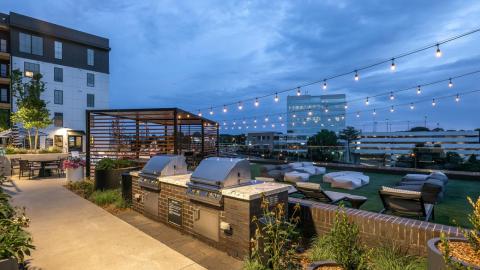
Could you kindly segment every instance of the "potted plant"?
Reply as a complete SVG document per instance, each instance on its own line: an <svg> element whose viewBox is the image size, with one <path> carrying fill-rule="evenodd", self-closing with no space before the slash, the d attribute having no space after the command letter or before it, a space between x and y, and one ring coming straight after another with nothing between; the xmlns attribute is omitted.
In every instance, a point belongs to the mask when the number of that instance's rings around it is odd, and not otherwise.
<svg viewBox="0 0 480 270"><path fill-rule="evenodd" d="M309 255L309 259L314 262L310 264L308 269L312 270L331 269L343 269L347 270L360 269L367 269L368 265L368 251L366 247L361 244L358 225L349 221L342 205L341 204L336 213L334 223L330 231L322 237L319 237L314 240L312 249Z"/></svg>
<svg viewBox="0 0 480 270"><path fill-rule="evenodd" d="M62 163L63 167L66 171L66 177L68 181L76 182L81 181L84 179L84 170L85 164L86 164L84 160L80 158L69 158Z"/></svg>
<svg viewBox="0 0 480 270"><path fill-rule="evenodd" d="M434 270L453 269L465 269L480 270L480 195L475 202L469 197L466 198L473 208L473 213L469 214L468 219L472 226L471 230L462 229L463 237L447 237L443 233L440 238L434 238L429 240L427 244L428 250L428 269Z"/></svg>
<svg viewBox="0 0 480 270"><path fill-rule="evenodd" d="M134 162L130 160L122 159L118 159L104 158L97 163L95 167L95 190L115 189L120 187L121 176L123 173L131 171L137 169Z"/></svg>

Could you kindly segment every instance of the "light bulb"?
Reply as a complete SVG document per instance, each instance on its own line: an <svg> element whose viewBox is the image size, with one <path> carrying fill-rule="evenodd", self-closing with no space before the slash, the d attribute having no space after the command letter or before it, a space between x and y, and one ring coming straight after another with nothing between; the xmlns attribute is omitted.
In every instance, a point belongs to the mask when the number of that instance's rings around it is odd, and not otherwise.
<svg viewBox="0 0 480 270"><path fill-rule="evenodd" d="M356 117L359 118L360 117L360 113L358 112L357 111Z"/></svg>
<svg viewBox="0 0 480 270"><path fill-rule="evenodd" d="M241 122L244 124L246 124L246 121L244 120Z"/></svg>
<svg viewBox="0 0 480 270"><path fill-rule="evenodd" d="M355 70L355 73L354 80L357 81L359 80L359 75L357 70Z"/></svg>
<svg viewBox="0 0 480 270"><path fill-rule="evenodd" d="M449 80L448 87L451 88L453 87L453 83L451 77Z"/></svg>
<svg viewBox="0 0 480 270"><path fill-rule="evenodd" d="M282 120L282 116L280 116L277 118L281 121Z"/></svg>
<svg viewBox="0 0 480 270"><path fill-rule="evenodd" d="M327 88L327 84L326 80L324 80L323 85L323 90L326 90Z"/></svg>
<svg viewBox="0 0 480 270"><path fill-rule="evenodd" d="M227 108L224 104L223 111L225 114L227 112Z"/></svg>
<svg viewBox="0 0 480 270"><path fill-rule="evenodd" d="M436 53L436 57L438 58L442 56L442 53L439 47L439 44L436 45L437 48Z"/></svg>
<svg viewBox="0 0 480 270"><path fill-rule="evenodd" d="M238 109L241 110L243 109L243 105L242 102L239 102L238 105Z"/></svg>
<svg viewBox="0 0 480 270"><path fill-rule="evenodd" d="M292 126L295 126L295 124L296 123L292 122Z"/></svg>
<svg viewBox="0 0 480 270"><path fill-rule="evenodd" d="M369 98L367 96L365 103L368 107L369 104Z"/></svg>
<svg viewBox="0 0 480 270"><path fill-rule="evenodd" d="M257 123L257 119L254 119L254 123Z"/></svg>
<svg viewBox="0 0 480 270"><path fill-rule="evenodd" d="M328 110L328 106L325 107L325 111L326 113L330 110Z"/></svg>
<svg viewBox="0 0 480 270"><path fill-rule="evenodd" d="M236 121L233 121L233 125L236 125Z"/></svg>
<svg viewBox="0 0 480 270"><path fill-rule="evenodd" d="M279 100L278 94L276 92L274 99L275 102L278 102Z"/></svg>
<svg viewBox="0 0 480 270"><path fill-rule="evenodd" d="M396 69L396 65L394 61L394 58L392 58L391 66L390 67L391 71L395 71Z"/></svg>
<svg viewBox="0 0 480 270"><path fill-rule="evenodd" d="M265 123L266 122L270 121L269 120L268 116L266 117L265 117L264 121L265 119Z"/></svg>
<svg viewBox="0 0 480 270"><path fill-rule="evenodd" d="M249 129L249 126L244 127L247 129Z"/></svg>
<svg viewBox="0 0 480 270"><path fill-rule="evenodd" d="M419 84L417 87L417 95L421 94L421 87Z"/></svg>
<svg viewBox="0 0 480 270"><path fill-rule="evenodd" d="M281 126L284 127L284 123L281 123Z"/></svg>
<svg viewBox="0 0 480 270"><path fill-rule="evenodd" d="M376 109L374 109L372 113L374 115L376 115Z"/></svg>
<svg viewBox="0 0 480 270"><path fill-rule="evenodd" d="M327 121L330 122L331 120L331 118L328 118Z"/></svg>
<svg viewBox="0 0 480 270"><path fill-rule="evenodd" d="M275 124L270 125L273 127L271 128L275 128Z"/></svg>
<svg viewBox="0 0 480 270"><path fill-rule="evenodd" d="M394 106L391 106L390 111L391 112L393 113L395 110L394 111Z"/></svg>
<svg viewBox="0 0 480 270"><path fill-rule="evenodd" d="M394 100L395 98L394 94L393 93L392 91L390 95L390 100Z"/></svg>
<svg viewBox="0 0 480 270"><path fill-rule="evenodd" d="M436 106L436 102L434 98L432 101L432 106Z"/></svg>
<svg viewBox="0 0 480 270"><path fill-rule="evenodd" d="M349 104L345 103L344 108L347 109L348 109L348 105Z"/></svg>
<svg viewBox="0 0 480 270"><path fill-rule="evenodd" d="M458 102L460 101L460 98L458 93L455 98L455 101Z"/></svg>
<svg viewBox="0 0 480 270"><path fill-rule="evenodd" d="M299 96L301 95L301 90L299 86L297 89L297 91L296 95Z"/></svg>
<svg viewBox="0 0 480 270"><path fill-rule="evenodd" d="M213 109L214 108L210 108L209 114L212 115L214 114Z"/></svg>
<svg viewBox="0 0 480 270"><path fill-rule="evenodd" d="M415 108L413 103L410 104L410 109L413 110Z"/></svg>
<svg viewBox="0 0 480 270"><path fill-rule="evenodd" d="M258 107L259 105L259 103L258 98L255 98L255 102L254 103L255 107Z"/></svg>
<svg viewBox="0 0 480 270"><path fill-rule="evenodd" d="M306 121L303 121L302 124L305 125L306 125Z"/></svg>
<svg viewBox="0 0 480 270"><path fill-rule="evenodd" d="M256 127L258 126L254 125L254 129L258 128Z"/></svg>
<svg viewBox="0 0 480 270"><path fill-rule="evenodd" d="M309 117L310 116L314 115L313 114L313 113L310 109L308 112Z"/></svg>
<svg viewBox="0 0 480 270"><path fill-rule="evenodd" d="M296 114L293 114L292 117L295 118L296 118Z"/></svg>
<svg viewBox="0 0 480 270"><path fill-rule="evenodd" d="M198 116L201 117L202 117L202 115L201 111L198 111Z"/></svg>

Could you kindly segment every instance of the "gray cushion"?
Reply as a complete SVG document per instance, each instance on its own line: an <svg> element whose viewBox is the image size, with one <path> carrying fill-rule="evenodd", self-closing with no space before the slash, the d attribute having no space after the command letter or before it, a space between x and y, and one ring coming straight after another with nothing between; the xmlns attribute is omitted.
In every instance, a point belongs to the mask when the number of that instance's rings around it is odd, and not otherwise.
<svg viewBox="0 0 480 270"><path fill-rule="evenodd" d="M261 168L268 171L275 170L277 166L275 165L262 165Z"/></svg>

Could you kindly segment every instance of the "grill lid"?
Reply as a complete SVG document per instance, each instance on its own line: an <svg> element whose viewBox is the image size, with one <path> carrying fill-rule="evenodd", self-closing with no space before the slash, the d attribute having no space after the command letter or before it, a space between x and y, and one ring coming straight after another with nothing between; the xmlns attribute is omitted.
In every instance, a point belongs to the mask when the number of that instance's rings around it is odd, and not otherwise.
<svg viewBox="0 0 480 270"><path fill-rule="evenodd" d="M240 185L249 182L251 178L250 165L248 160L236 158L231 158L211 157L203 160L192 174L191 179L191 183L199 183L212 186L216 186L216 188L222 188Z"/></svg>
<svg viewBox="0 0 480 270"><path fill-rule="evenodd" d="M140 173L143 175L149 175L158 177L161 176L169 176L181 174L187 174L187 165L185 161L185 157L178 155L158 155L152 157L144 166Z"/></svg>

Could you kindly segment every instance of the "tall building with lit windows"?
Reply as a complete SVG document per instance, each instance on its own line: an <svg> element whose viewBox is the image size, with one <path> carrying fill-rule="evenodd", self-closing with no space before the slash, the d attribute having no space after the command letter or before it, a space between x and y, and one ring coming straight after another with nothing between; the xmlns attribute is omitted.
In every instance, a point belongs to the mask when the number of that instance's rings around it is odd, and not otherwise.
<svg viewBox="0 0 480 270"><path fill-rule="evenodd" d="M0 14L0 62L1 66L0 81L1 98L0 103L0 117L15 110L15 100L11 94L9 74L14 70L18 69L22 72L26 83L36 72L42 74L47 90L41 95L46 102L54 123L42 132L39 145L46 146L56 146L66 151L81 151L85 149L86 109L109 108L109 40L105 38L61 26L12 12L8 14ZM10 122L5 124L10 126Z"/></svg>
<svg viewBox="0 0 480 270"><path fill-rule="evenodd" d="M290 96L287 97L287 133L294 135L310 136L314 135L324 128L338 133L341 130L345 128L345 116L346 94L335 94L333 95L326 95L314 96L310 95Z"/></svg>

